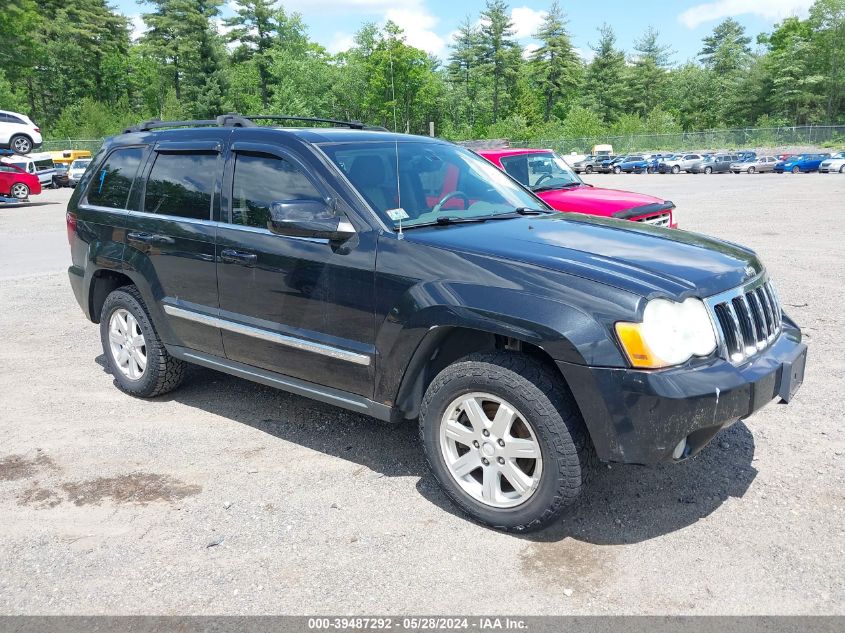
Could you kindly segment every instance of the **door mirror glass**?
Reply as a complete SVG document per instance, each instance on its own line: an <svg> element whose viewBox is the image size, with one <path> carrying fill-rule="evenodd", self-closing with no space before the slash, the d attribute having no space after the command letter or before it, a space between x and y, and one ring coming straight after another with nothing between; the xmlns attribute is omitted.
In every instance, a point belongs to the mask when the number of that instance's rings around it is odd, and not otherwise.
<svg viewBox="0 0 845 633"><path fill-rule="evenodd" d="M271 204L268 228L274 233L279 235L325 239L333 241L345 241L355 234L354 228L345 216L336 212L330 205L321 200L293 200L291 201L275 201Z"/></svg>

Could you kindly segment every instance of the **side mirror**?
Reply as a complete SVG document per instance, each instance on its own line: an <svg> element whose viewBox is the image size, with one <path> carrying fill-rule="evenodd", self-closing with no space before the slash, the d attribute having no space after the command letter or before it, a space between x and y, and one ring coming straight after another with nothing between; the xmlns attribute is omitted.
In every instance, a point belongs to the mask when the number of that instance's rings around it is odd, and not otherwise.
<svg viewBox="0 0 845 633"><path fill-rule="evenodd" d="M341 242L351 238L355 233L355 229L345 216L336 212L329 204L321 200L296 200L292 201L276 201L271 204L270 215L268 222L268 229L279 235L325 239Z"/></svg>

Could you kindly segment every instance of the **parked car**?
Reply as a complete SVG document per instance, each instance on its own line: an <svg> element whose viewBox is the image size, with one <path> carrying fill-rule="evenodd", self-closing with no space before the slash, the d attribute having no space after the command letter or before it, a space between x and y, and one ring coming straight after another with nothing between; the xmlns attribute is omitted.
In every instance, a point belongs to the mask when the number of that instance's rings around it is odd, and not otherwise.
<svg viewBox="0 0 845 633"><path fill-rule="evenodd" d="M54 167L54 172L52 178L52 186L55 188L69 187L68 166L63 163L56 163Z"/></svg>
<svg viewBox="0 0 845 633"><path fill-rule="evenodd" d="M699 161L693 163L688 167L687 172L696 174L701 173L707 174L716 173L728 173L731 169L731 164L737 160L737 156L732 154L717 154L713 155L706 155Z"/></svg>
<svg viewBox="0 0 845 633"><path fill-rule="evenodd" d="M652 160L642 155L631 155L626 157L626 160L614 166L613 173L646 173L651 170Z"/></svg>
<svg viewBox="0 0 845 633"><path fill-rule="evenodd" d="M721 429L746 418L776 397L789 401L802 383L806 354L799 327L783 313L768 272L752 250L702 235L575 214L559 214L504 172L468 150L440 140L367 129L276 128L227 114L215 126L187 127L185 123L148 122L108 139L72 196L66 214L72 263L69 270L70 285L85 316L99 325L105 363L121 390L138 397L154 397L178 388L188 364L197 364L397 423L415 420L432 472L450 498L471 517L495 528L520 532L546 527L581 493L592 460L644 463L677 462L699 453Z"/></svg>
<svg viewBox="0 0 845 633"><path fill-rule="evenodd" d="M734 153L738 156L738 162L743 162L748 161L757 157L756 151L745 150L741 150Z"/></svg>
<svg viewBox="0 0 845 633"><path fill-rule="evenodd" d="M822 173L841 173L845 174L845 151L836 154L827 159L820 164L819 171Z"/></svg>
<svg viewBox="0 0 845 633"><path fill-rule="evenodd" d="M69 186L75 187L82 177L85 171L91 163L91 159L76 159L71 165L69 171Z"/></svg>
<svg viewBox="0 0 845 633"><path fill-rule="evenodd" d="M25 155L42 145L43 140L40 130L31 119L21 113L0 110L0 148L9 149L15 153Z"/></svg>
<svg viewBox="0 0 845 633"><path fill-rule="evenodd" d="M607 158L604 156L587 155L583 160L576 162L572 165L574 171L579 174L582 173L590 174L596 170L598 164Z"/></svg>
<svg viewBox="0 0 845 633"><path fill-rule="evenodd" d="M483 150L478 153L530 189L555 210L630 220L660 226L676 228L673 210L676 206L670 201L637 193L596 187L584 183L553 150L519 149L512 148L504 150Z"/></svg>
<svg viewBox="0 0 845 633"><path fill-rule="evenodd" d="M51 187L53 183L53 175L55 172L55 165L49 153L39 153L41 154L19 155L6 156L0 157L0 162L14 165L30 174L36 175L40 181L42 187Z"/></svg>
<svg viewBox="0 0 845 633"><path fill-rule="evenodd" d="M817 171L824 160L831 157L829 153L812 153L792 156L785 160L775 164L774 171L778 173L790 172L795 174L800 173L808 173Z"/></svg>
<svg viewBox="0 0 845 633"><path fill-rule="evenodd" d="M750 173L748 174L772 172L776 163L778 162L776 157L771 156L762 156L731 163L730 170L734 173Z"/></svg>
<svg viewBox="0 0 845 633"><path fill-rule="evenodd" d="M685 153L687 154L675 155L673 158L665 160L658 165L658 171L661 173L668 173L677 174L682 171L686 171L695 163L702 160L703 156L697 153Z"/></svg>
<svg viewBox="0 0 845 633"><path fill-rule="evenodd" d="M23 201L28 199L32 195L36 195L40 194L42 189L38 177L23 170L13 164L0 163L0 197L8 197Z"/></svg>
<svg viewBox="0 0 845 633"><path fill-rule="evenodd" d="M602 161L598 166L597 171L600 173L608 173L615 172L615 167L620 163L626 160L625 154L620 156L611 157Z"/></svg>

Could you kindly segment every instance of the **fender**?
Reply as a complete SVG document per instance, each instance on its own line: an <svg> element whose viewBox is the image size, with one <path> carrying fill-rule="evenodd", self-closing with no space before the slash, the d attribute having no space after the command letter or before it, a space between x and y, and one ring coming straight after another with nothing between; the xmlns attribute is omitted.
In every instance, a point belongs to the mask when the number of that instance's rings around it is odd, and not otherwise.
<svg viewBox="0 0 845 633"><path fill-rule="evenodd" d="M494 293L489 287L475 284L433 282L414 286L406 292L381 325L378 332L376 346L380 353L374 400L401 409L407 409L407 401L418 402L422 385L419 379L435 351L446 336L458 329L467 332L462 338L450 343L451 350L477 351L495 336L504 337L531 344L543 350L554 360L580 365L625 367L625 362L608 327L584 306L575 301L568 303L513 288L496 288ZM584 297L593 307L602 303L595 293L582 296L577 287L586 281L574 278L569 288L572 298ZM620 293L607 293L618 302ZM620 314L632 308L619 305ZM415 410L405 410L404 414L414 416ZM470 331L479 333L474 341Z"/></svg>

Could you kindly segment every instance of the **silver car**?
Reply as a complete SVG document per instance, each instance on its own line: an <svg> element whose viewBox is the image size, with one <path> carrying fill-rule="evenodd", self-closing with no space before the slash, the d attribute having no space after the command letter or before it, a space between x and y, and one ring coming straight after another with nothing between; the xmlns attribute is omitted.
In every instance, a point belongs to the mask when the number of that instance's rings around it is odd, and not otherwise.
<svg viewBox="0 0 845 633"><path fill-rule="evenodd" d="M735 162L730 165L730 171L737 174L745 172L750 174L759 173L772 172L776 163L778 162L778 158L771 156L759 156L747 162Z"/></svg>
<svg viewBox="0 0 845 633"><path fill-rule="evenodd" d="M664 173L669 172L674 174L678 174L682 171L686 171L694 164L702 160L704 155L695 153L689 153L681 155L676 155L674 158L663 161L659 166L659 172Z"/></svg>

